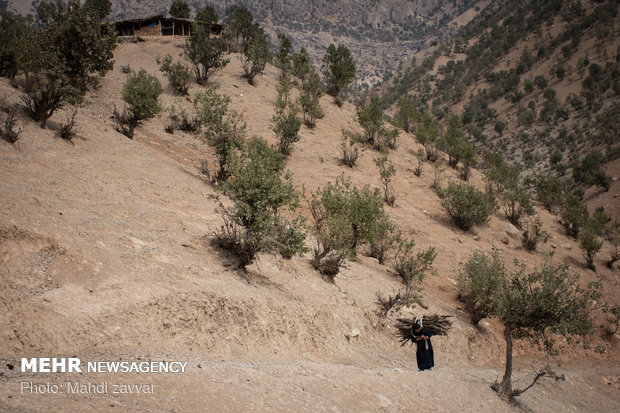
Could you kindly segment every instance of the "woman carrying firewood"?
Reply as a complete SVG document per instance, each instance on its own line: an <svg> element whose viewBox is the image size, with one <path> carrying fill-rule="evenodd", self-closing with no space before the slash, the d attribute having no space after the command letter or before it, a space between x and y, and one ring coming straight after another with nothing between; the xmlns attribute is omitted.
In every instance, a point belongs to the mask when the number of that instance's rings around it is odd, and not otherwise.
<svg viewBox="0 0 620 413"><path fill-rule="evenodd" d="M432 334L426 329L422 328L418 323L414 323L411 329L411 339L416 342L417 348L416 355L418 367L420 371L431 369L434 365L434 357L432 345L430 339Z"/></svg>

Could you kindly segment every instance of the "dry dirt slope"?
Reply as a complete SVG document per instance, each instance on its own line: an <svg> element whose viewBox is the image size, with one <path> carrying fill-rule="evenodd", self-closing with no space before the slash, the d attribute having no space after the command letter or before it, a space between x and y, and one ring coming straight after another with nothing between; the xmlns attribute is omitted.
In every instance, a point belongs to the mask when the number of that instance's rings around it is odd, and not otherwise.
<svg viewBox="0 0 620 413"><path fill-rule="evenodd" d="M392 336L391 323L375 316L375 292L390 292L400 287L387 268L364 256L337 277L335 284L326 283L313 271L305 258L289 260L263 256L246 277L237 274L228 258L202 240L222 222L206 196L214 191L196 167L209 153L194 137L163 132L165 117L148 122L131 141L114 131L110 118L113 105L120 105L121 63L156 73L155 55L169 52L177 56L180 49L172 41L120 45L116 52L116 67L103 81L102 88L89 96L89 104L80 110L77 136L71 145L57 138L53 130L63 115L54 118L50 130L42 130L23 116L22 140L14 147L0 141L0 307L0 393L0 409L11 411L106 411L237 411L260 410L415 411L417 403L448 411L506 411L518 409L501 403L488 386L500 374L503 348L496 324L485 322L481 332L473 329L454 301L455 268L476 248L487 250L506 232L506 222L498 217L476 232L481 241L473 241L473 233L458 233L446 219L430 186L433 171L426 165L421 179L411 174L414 144L411 136L403 136L400 150L392 156L399 169L396 185L399 198L390 212L397 223L421 245L438 247L437 273L425 286L426 311L454 314L455 326L449 337L434 338L437 368L431 372L417 373L412 348L400 348ZM617 383L619 375L617 341L603 342L595 337L595 344L607 344L606 355L574 349L562 370L569 380L561 384L546 383L525 394L521 406L531 411L617 411L620 407ZM337 108L325 97L326 117L313 132L306 129L289 163L297 182L310 190L345 172L357 183L379 184L371 150L364 153L359 166L350 170L337 165L340 129L355 128L352 107ZM6 367L24 356L77 356L85 360L188 360L188 372L178 375L58 375L24 374ZM212 79L232 100L232 107L246 113L251 132L273 139L270 120L275 96L275 69L270 67L253 88L244 83L236 56L228 67ZM64 383L68 380L156 385L153 395L33 395L20 393L20 381ZM553 231L558 259L567 257L586 275L576 244L561 235L555 217L543 214L544 223ZM609 297L618 301L617 274L604 270L599 273ZM510 240L505 252L535 265L542 258L519 251L517 240ZM16 103L20 94L1 80L0 95ZM517 365L523 369L543 363L539 355L531 354ZM167 88L162 103L189 106L187 101L175 99ZM355 328L360 332L359 338L346 339ZM454 179L449 170L443 179ZM516 349L523 356L527 346Z"/></svg>

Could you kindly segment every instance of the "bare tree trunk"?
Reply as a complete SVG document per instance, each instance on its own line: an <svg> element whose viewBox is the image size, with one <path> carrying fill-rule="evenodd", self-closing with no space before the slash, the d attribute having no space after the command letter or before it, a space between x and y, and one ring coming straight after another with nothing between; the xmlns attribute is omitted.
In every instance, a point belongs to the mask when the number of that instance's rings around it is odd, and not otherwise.
<svg viewBox="0 0 620 413"><path fill-rule="evenodd" d="M511 379L513 367L512 358L513 349L512 334L512 329L506 325L504 331L504 336L506 343L506 357L505 372L502 380L497 389L498 394L503 400L510 401L512 398L512 386Z"/></svg>

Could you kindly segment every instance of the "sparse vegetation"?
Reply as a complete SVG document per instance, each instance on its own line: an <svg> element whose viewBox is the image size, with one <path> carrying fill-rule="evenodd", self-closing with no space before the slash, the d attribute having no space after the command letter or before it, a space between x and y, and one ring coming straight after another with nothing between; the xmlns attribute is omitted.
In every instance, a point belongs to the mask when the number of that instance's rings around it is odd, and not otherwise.
<svg viewBox="0 0 620 413"><path fill-rule="evenodd" d="M435 248L433 247L414 253L414 248L415 244L413 240L400 241L398 250L395 257L395 270L405 285L405 298L408 300L418 301L421 299L419 295L420 285L431 270L434 261L437 255Z"/></svg>
<svg viewBox="0 0 620 413"><path fill-rule="evenodd" d="M229 111L228 106L230 102L230 98L224 95L218 94L216 88L212 87L197 95L194 100L194 105L197 117L202 125L202 131L201 138L207 142L214 150L219 164L219 169L216 174L216 178L221 181L225 181L229 177L229 172L227 168L228 161L232 153L244 146L246 125L241 116L236 111Z"/></svg>
<svg viewBox="0 0 620 413"><path fill-rule="evenodd" d="M158 79L154 76L141 69L138 73L130 74L123 87L121 94L123 100L128 104L129 108L120 113L114 108L114 114L117 124L117 129L122 133L131 139L134 134L134 129L141 121L150 119L156 115L161 109L159 102L159 97L162 91L161 85Z"/></svg>
<svg viewBox="0 0 620 413"><path fill-rule="evenodd" d="M387 217L383 207L383 201L378 190L371 190L368 186L359 189L343 178L339 178L335 184L331 183L314 192L310 204L317 244L314 250L312 265L316 270L332 279L337 275L342 267L346 264L346 260L357 252L358 245L363 242L372 242L380 237L381 229L388 229L384 224Z"/></svg>
<svg viewBox="0 0 620 413"><path fill-rule="evenodd" d="M550 235L548 232L542 229L542 224L539 217L536 217L536 219L529 219L525 226L525 230L522 236L522 245L526 250L531 251L535 251L538 245L541 241L546 242Z"/></svg>
<svg viewBox="0 0 620 413"><path fill-rule="evenodd" d="M380 177L383 184L384 196L384 200L389 206L394 206L396 195L392 185L391 184L393 178L396 173L396 168L386 154L382 156L375 158L374 161L378 168Z"/></svg>
<svg viewBox="0 0 620 413"><path fill-rule="evenodd" d="M474 186L467 184L450 182L447 188L438 190L442 205L450 216L457 227L466 231L475 225L479 225L485 223L493 212L495 208L495 204L492 198L488 195L478 190Z"/></svg>
<svg viewBox="0 0 620 413"><path fill-rule="evenodd" d="M173 63L172 58L168 53L163 59L157 58L157 63L160 67L160 71L167 77L177 94L182 95L187 94L191 74L187 67L180 62L179 61Z"/></svg>
<svg viewBox="0 0 620 413"><path fill-rule="evenodd" d="M291 174L284 171L285 164L281 154L276 153L262 138L252 138L242 147L241 151L234 150L230 152L226 165L227 172L236 178L225 181L219 188L232 200L233 206L224 206L221 202L219 208L225 223L216 234L214 240L217 245L232 252L239 259L239 267L243 269L254 261L258 253L265 252L278 252L287 257L303 253L306 249L304 244L305 234L303 219L299 216L291 220L283 217L280 213L284 208L292 212L298 204L299 196L293 185Z"/></svg>
<svg viewBox="0 0 620 413"><path fill-rule="evenodd" d="M361 151L360 145L354 135L350 132L343 130L341 143L342 157L340 161L351 168L356 165L356 163Z"/></svg>

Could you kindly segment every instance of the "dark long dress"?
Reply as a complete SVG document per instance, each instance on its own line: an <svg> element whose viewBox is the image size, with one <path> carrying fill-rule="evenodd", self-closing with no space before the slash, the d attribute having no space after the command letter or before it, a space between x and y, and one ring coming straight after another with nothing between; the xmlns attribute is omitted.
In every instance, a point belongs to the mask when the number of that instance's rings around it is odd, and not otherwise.
<svg viewBox="0 0 620 413"><path fill-rule="evenodd" d="M413 341L415 341L417 346L416 357L419 370L423 370L430 369L434 366L434 357L432 345L430 338L432 334L427 330L423 328L418 332L412 329L411 333ZM416 339L423 335L429 337L429 339L425 340L416 341Z"/></svg>

